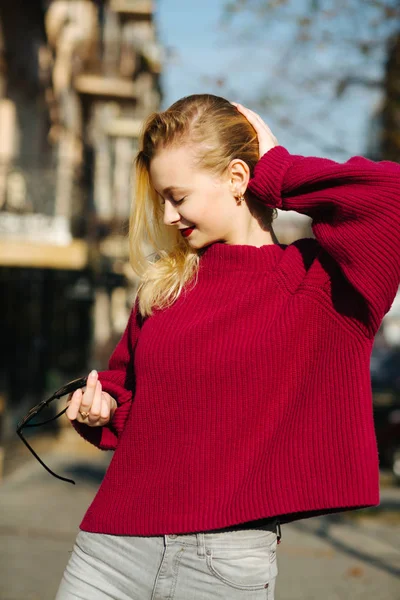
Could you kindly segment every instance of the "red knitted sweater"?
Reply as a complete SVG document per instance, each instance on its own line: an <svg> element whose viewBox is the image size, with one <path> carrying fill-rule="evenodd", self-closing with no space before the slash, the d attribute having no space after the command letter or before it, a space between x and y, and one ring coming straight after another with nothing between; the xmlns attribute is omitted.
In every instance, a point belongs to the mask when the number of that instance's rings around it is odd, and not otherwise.
<svg viewBox="0 0 400 600"><path fill-rule="evenodd" d="M302 239L289 245L277 244L260 247L211 243L201 256L197 283L189 285L170 308L156 311L151 317L141 318L135 302L127 327L111 358L108 370L99 373L103 388L116 398L119 405L109 426L95 428L73 423L82 436L100 448L116 450L100 488L81 523L82 530L112 534L151 535L205 531L278 515L282 523L309 516L379 504L379 463L373 417L370 377L370 356L374 336L395 295L400 281L400 166L390 162L376 163L357 156L342 165L327 159L292 156L280 145L267 152L258 163L248 188L262 203L312 216L315 239Z"/></svg>

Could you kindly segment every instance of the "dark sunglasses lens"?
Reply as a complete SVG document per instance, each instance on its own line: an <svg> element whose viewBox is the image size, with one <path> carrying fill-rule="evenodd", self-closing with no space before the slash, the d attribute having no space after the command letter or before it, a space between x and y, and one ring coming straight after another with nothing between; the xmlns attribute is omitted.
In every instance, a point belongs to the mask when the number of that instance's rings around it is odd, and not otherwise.
<svg viewBox="0 0 400 600"><path fill-rule="evenodd" d="M37 406L38 407L33 407L27 414L22 421L25 422L29 420L33 417L39 412L40 412L40 408Z"/></svg>
<svg viewBox="0 0 400 600"><path fill-rule="evenodd" d="M59 413L66 408L69 395L80 388L85 387L87 379L87 377L82 377L68 383L55 392L52 397L45 402L44 401L33 407L29 411L18 424L18 429L23 428L25 425L27 428L40 425L41 423L46 424L46 422L54 418Z"/></svg>
<svg viewBox="0 0 400 600"><path fill-rule="evenodd" d="M67 395L53 401L46 405L42 405L40 408L32 409L24 419L23 422L27 430L30 427L42 424L46 424L49 419L53 419L63 408L66 408L68 396Z"/></svg>
<svg viewBox="0 0 400 600"><path fill-rule="evenodd" d="M35 419L38 413L39 415L43 407L43 403L40 404L35 406L31 408L27 414L18 422L18 424L17 428L20 429L24 427L27 423L29 425L30 422L34 422Z"/></svg>
<svg viewBox="0 0 400 600"><path fill-rule="evenodd" d="M25 437L29 437L29 433L33 433L36 427L42 426L42 432L44 427L53 430L54 426L54 421L66 411L68 399L71 393L78 389L86 386L87 377L82 377L70 382L55 392L52 397L45 401L30 409L23 419L18 423L17 432L21 439L26 445L35 457L49 473L57 478L75 484L73 480L58 475L49 468L41 459L29 443Z"/></svg>

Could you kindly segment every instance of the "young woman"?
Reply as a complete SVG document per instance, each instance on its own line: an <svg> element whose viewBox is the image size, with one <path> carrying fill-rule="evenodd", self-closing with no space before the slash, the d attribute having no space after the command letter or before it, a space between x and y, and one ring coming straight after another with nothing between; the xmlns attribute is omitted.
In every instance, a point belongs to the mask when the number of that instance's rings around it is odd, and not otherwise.
<svg viewBox="0 0 400 600"><path fill-rule="evenodd" d="M400 166L390 162L373 162L357 156L342 164L326 159L290 155L278 142L262 119L252 111L213 95L193 95L146 119L136 164L136 185L130 231L132 266L142 279L127 326L110 360L109 370L90 374L86 389L73 394L66 414L81 435L101 449L116 451L99 490L85 515L56 599L131 600L273 599L278 568L276 554L281 522L379 505L379 465L374 427L369 369L373 339L396 294L400 278ZM271 227L276 207L312 216L314 237L285 245L277 240ZM156 253L146 257L149 244Z"/></svg>

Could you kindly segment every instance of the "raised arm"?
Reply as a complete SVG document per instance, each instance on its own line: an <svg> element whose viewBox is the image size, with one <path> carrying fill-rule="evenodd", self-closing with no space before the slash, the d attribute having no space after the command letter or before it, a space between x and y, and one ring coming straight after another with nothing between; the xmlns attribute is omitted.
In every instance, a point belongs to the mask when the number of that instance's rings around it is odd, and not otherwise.
<svg viewBox="0 0 400 600"><path fill-rule="evenodd" d="M374 162L361 157L355 157L342 164L323 158L308 158L292 155L281 146L276 146L263 155L255 167L254 176L249 183L248 189L263 203L285 210L293 210L311 217L314 235L320 244L337 263L350 283L366 300L369 310L370 334L375 334L385 314L391 306L400 282L400 165L388 161Z"/></svg>
<svg viewBox="0 0 400 600"><path fill-rule="evenodd" d="M354 157L343 164L327 159L291 155L286 149L280 146L269 128L258 114L239 104L233 103L254 128L258 138L260 159L255 167L253 178L249 180L248 188L262 203L285 210L293 210L311 217L314 235L319 243L339 266L342 272L353 287L363 296L368 308L369 335L374 335L378 329L383 317L390 308L400 284L400 165L388 161L374 162L362 157Z"/></svg>
<svg viewBox="0 0 400 600"><path fill-rule="evenodd" d="M112 353L107 370L98 372L98 377L103 391L109 394L116 400L117 406L109 422L105 426L93 427L72 419L72 424L79 434L92 444L103 450L115 450L118 440L124 428L134 394L135 388L134 366L133 362L136 344L139 336L142 318L138 310L137 300L132 310L125 330L119 342Z"/></svg>

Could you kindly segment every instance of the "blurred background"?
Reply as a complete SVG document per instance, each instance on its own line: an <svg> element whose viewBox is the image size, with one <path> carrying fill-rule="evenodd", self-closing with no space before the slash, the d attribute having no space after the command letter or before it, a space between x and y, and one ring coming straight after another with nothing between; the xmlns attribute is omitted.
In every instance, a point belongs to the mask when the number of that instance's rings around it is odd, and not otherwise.
<svg viewBox="0 0 400 600"><path fill-rule="evenodd" d="M131 207L132 165L142 120L151 112L166 108L175 100L193 93L214 93L251 107L266 120L280 143L296 154L323 156L342 162L358 154L377 160L400 161L400 8L397 0L204 0L200 3L176 0L0 0L0 335L0 491L18 519L27 507L7 493L21 482L34 481L35 461L15 435L16 424L31 407L53 393L60 385L93 369L102 369L125 327L138 283L128 263L128 218ZM399 294L376 337L371 365L376 430L382 470L382 487L393 491L388 511L398 514L400 471L400 298ZM64 521L68 541L104 470L104 460L91 452L63 417L29 437L39 450L61 462L73 454L82 468L78 473L88 490L81 507ZM280 211L274 227L280 243L312 235L309 219L294 213ZM21 590L21 598L51 598L34 587ZM20 598L16 587L0 596L2 600ZM53 480L47 484L54 491L65 484ZM44 502L31 487L31 501Z"/></svg>

